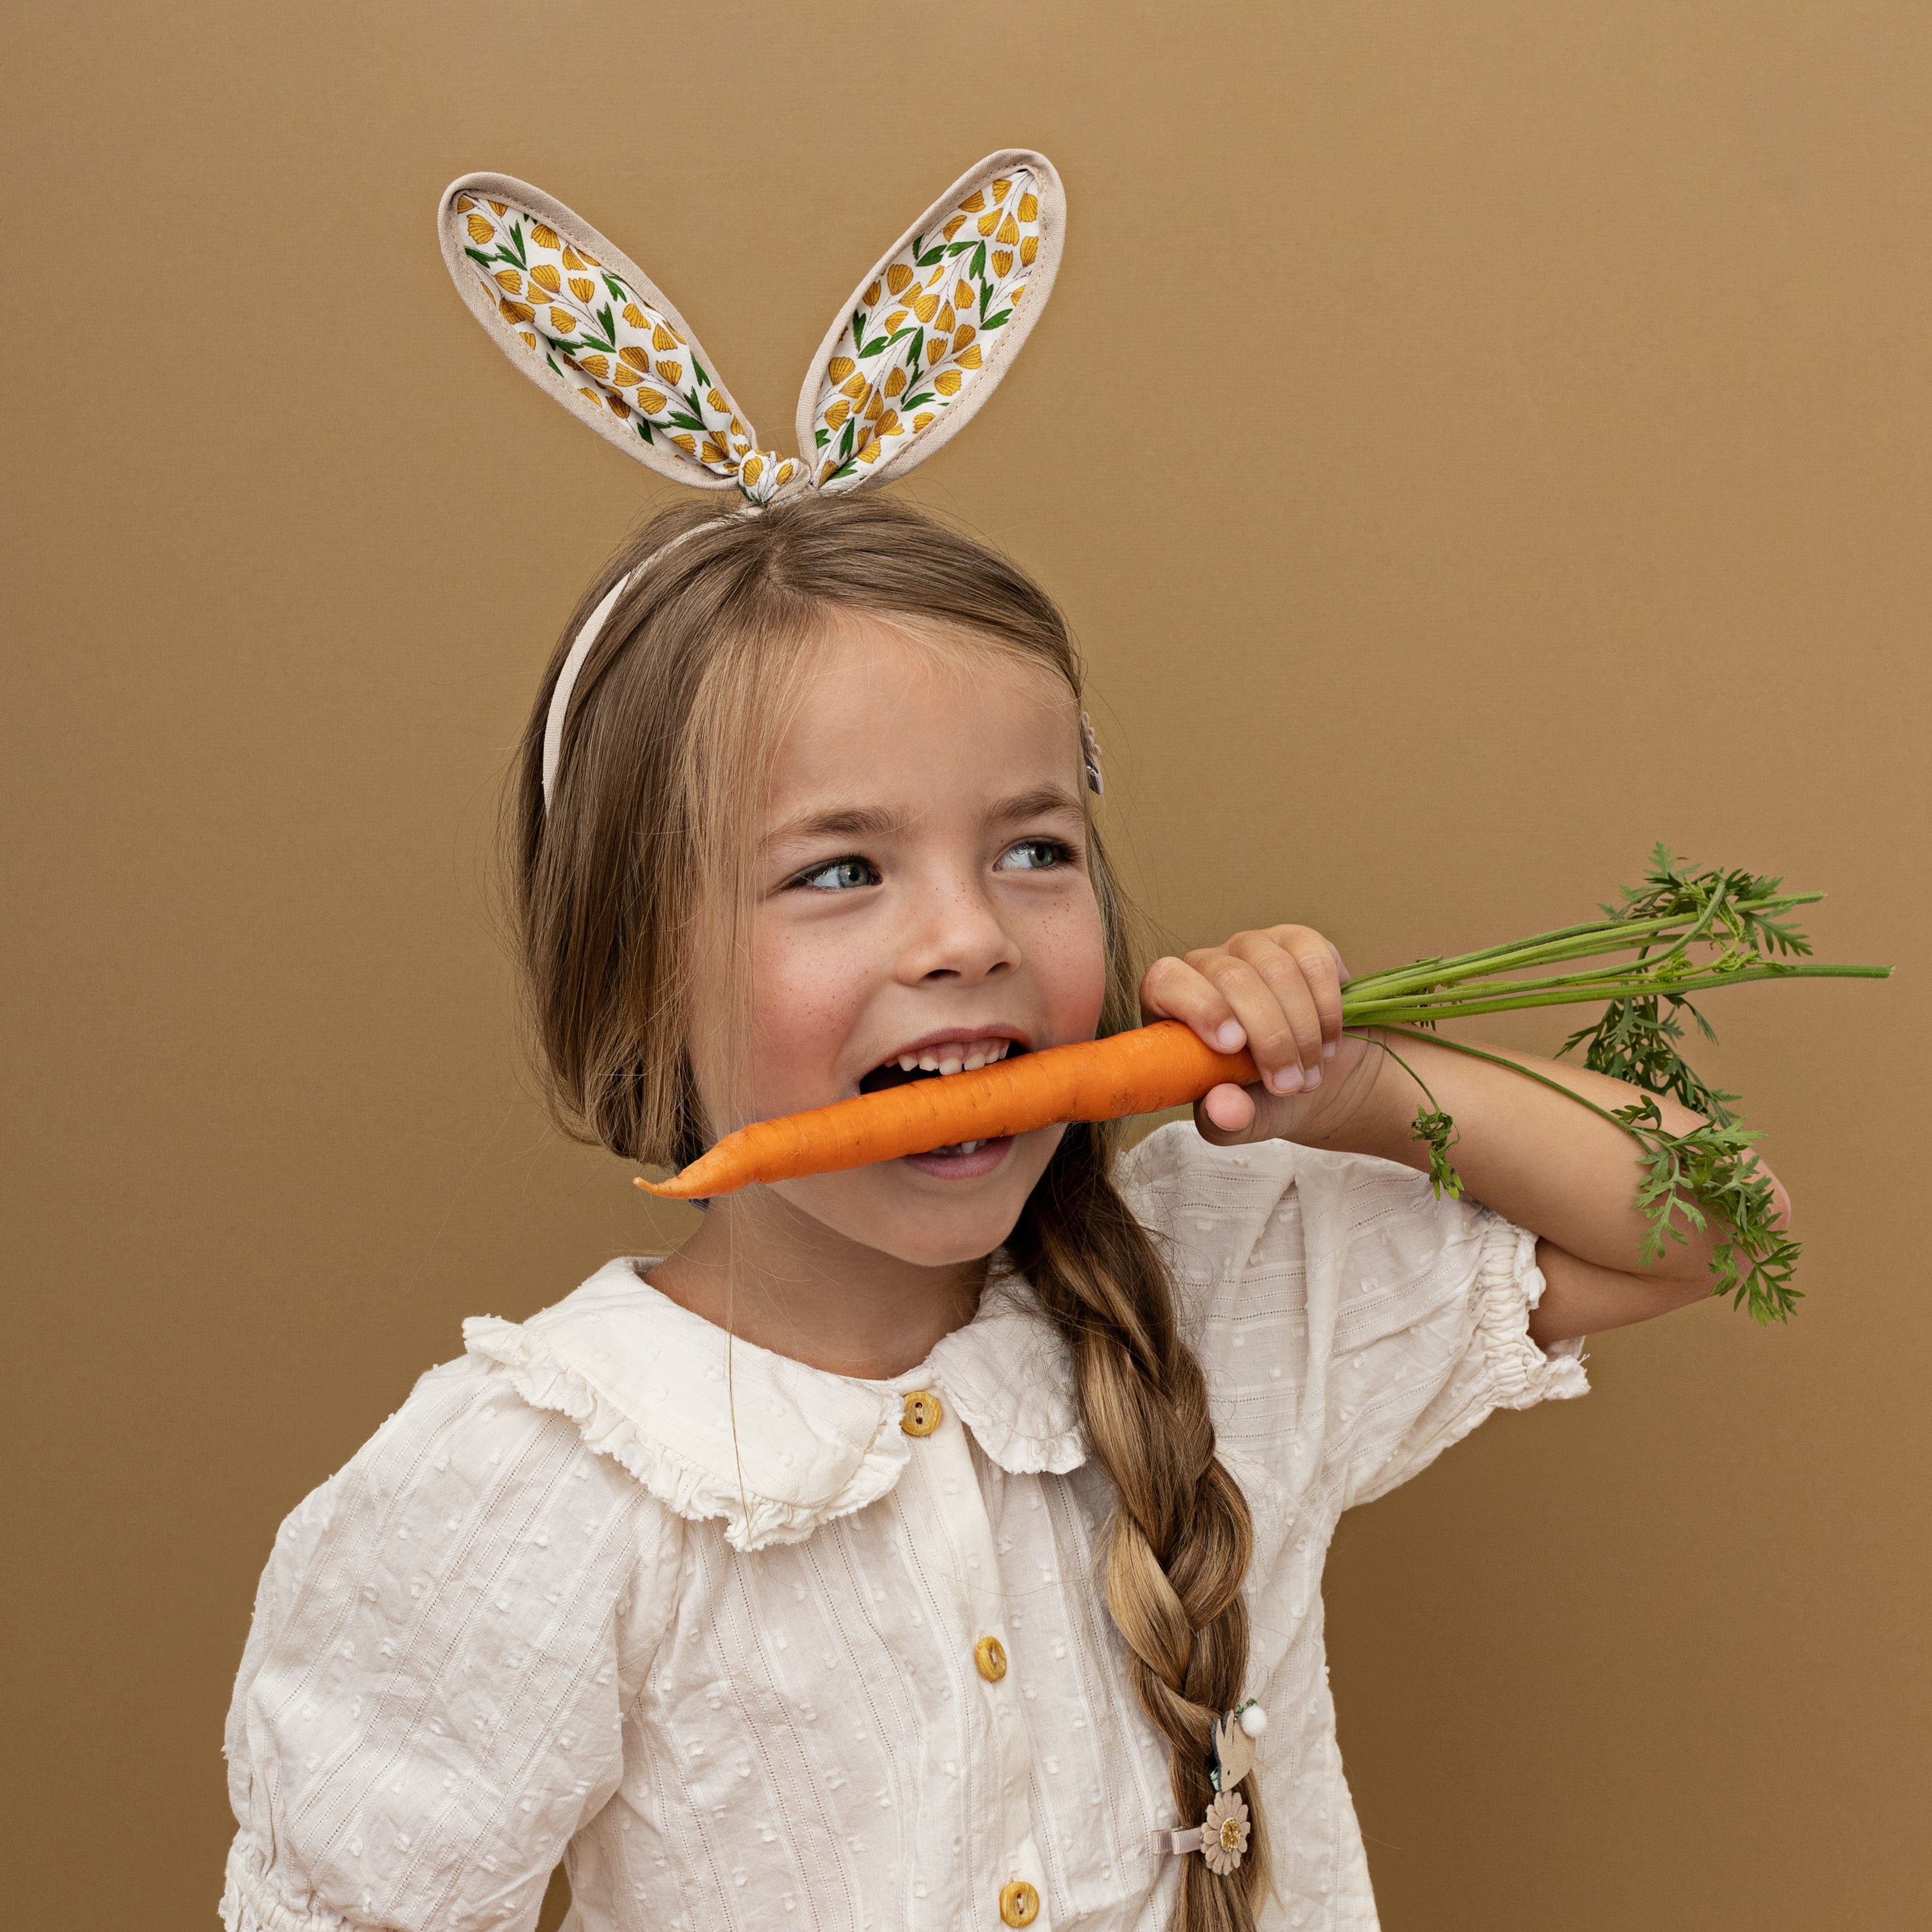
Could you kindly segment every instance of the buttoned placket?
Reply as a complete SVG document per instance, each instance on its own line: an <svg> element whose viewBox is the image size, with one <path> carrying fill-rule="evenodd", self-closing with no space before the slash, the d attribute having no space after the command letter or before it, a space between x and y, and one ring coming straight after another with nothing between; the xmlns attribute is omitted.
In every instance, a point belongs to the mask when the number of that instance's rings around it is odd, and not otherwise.
<svg viewBox="0 0 1932 1932"><path fill-rule="evenodd" d="M1033 1772L1028 1728L1017 1702L1017 1684L1006 1667L1006 1587L982 1482L980 1455L944 1383L927 1383L907 1394L937 1395L942 1412L937 1424L911 1442L911 1463L898 1490L914 1558L944 1623L963 1694L976 1700L981 1715L980 1776L974 1780L982 1810L967 1822L976 1844L970 1906L956 1922L968 1925L1022 1926L1034 1932L1052 1932L1044 1862L1034 1836L1030 1795ZM924 1412L916 1412L916 1428L925 1426Z"/></svg>

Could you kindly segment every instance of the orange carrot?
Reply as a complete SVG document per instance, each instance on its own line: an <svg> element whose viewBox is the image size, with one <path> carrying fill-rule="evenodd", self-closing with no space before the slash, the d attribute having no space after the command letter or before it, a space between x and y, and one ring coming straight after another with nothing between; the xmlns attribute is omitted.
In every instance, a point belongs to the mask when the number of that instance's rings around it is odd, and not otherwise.
<svg viewBox="0 0 1932 1932"><path fill-rule="evenodd" d="M683 1199L714 1198L746 1186L891 1160L967 1141L999 1138L1065 1121L1108 1120L1191 1102L1221 1082L1252 1084L1259 1076L1249 1053L1216 1054L1185 1024L1169 1020L1100 1040L1006 1058L976 1071L913 1082L824 1107L754 1124L726 1136L670 1180L635 1184L656 1196Z"/></svg>

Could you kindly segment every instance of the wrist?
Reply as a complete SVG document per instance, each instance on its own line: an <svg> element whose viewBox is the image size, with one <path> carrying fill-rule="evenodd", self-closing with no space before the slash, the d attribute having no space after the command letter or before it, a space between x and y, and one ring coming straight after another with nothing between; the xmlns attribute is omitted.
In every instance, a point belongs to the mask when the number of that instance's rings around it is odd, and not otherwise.
<svg viewBox="0 0 1932 1932"><path fill-rule="evenodd" d="M1417 1165L1417 1145L1408 1131L1414 1106L1408 1103L1404 1090L1412 1090L1419 1102L1420 1092L1385 1049L1378 1031L1350 1034L1334 1064L1340 1066L1352 1042L1358 1046L1352 1066L1298 1125L1292 1137L1304 1144L1394 1160L1406 1165Z"/></svg>

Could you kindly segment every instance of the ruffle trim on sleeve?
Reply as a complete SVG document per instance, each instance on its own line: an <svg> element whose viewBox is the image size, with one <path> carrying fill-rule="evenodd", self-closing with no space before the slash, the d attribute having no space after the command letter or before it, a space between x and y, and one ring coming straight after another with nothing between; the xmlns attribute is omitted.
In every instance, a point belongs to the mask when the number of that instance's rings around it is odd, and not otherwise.
<svg viewBox="0 0 1932 1932"><path fill-rule="evenodd" d="M802 1541L822 1524L860 1510L893 1488L909 1457L909 1441L895 1425L898 1408L874 1399L876 1420L863 1432L864 1447L854 1456L815 1460L812 1472L830 1479L818 1486L776 1466L773 1442L808 1439L810 1418L799 1414L784 1419L775 1436L770 1433L764 1402L748 1403L744 1388L738 1394L746 1426L739 1449L743 1472L712 1469L681 1454L554 1349L543 1334L495 1317L478 1317L463 1324L466 1348L505 1369L524 1400L572 1420L591 1450L610 1457L675 1514L688 1520L724 1520L728 1542L741 1551ZM746 1380L758 1372L747 1363Z"/></svg>
<svg viewBox="0 0 1932 1932"><path fill-rule="evenodd" d="M1499 1408L1525 1410L1546 1400L1574 1399L1588 1393L1580 1341L1565 1341L1544 1351L1528 1335L1528 1317L1545 1292L1545 1280L1535 1262L1535 1237L1485 1208L1470 1208L1476 1246L1473 1275L1460 1274L1469 1264L1466 1246L1456 1257L1464 1307L1474 1316L1457 1367L1401 1440L1369 1466L1354 1470L1345 1478L1342 1508L1370 1502L1414 1477Z"/></svg>
<svg viewBox="0 0 1932 1932"><path fill-rule="evenodd" d="M238 1836L229 1853L219 1915L226 1932L362 1932L355 1923L332 1911L301 1910L284 1904L271 1892L261 1852Z"/></svg>
<svg viewBox="0 0 1932 1932"><path fill-rule="evenodd" d="M1536 1236L1498 1216L1490 1216L1484 1229L1476 1288L1481 1342L1490 1368L1495 1407L1525 1409L1545 1400L1574 1399L1589 1392L1580 1338L1555 1343L1546 1352L1529 1337L1528 1314L1539 1304L1546 1283L1535 1261Z"/></svg>

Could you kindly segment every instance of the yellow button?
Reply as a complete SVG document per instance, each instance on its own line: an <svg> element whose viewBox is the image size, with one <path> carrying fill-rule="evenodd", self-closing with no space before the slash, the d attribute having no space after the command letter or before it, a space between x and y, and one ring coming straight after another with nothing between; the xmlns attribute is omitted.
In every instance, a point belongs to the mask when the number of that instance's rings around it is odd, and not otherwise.
<svg viewBox="0 0 1932 1932"><path fill-rule="evenodd" d="M907 1435L922 1438L928 1436L936 1430L943 1416L943 1408L938 1396L928 1390L915 1390L904 1396L901 1427Z"/></svg>
<svg viewBox="0 0 1932 1932"><path fill-rule="evenodd" d="M1038 1915L1040 1900L1036 1889L1026 1881L1016 1880L1006 1884L1000 1894L1000 1918L1007 1926L1018 1928L1030 1925Z"/></svg>
<svg viewBox="0 0 1932 1932"><path fill-rule="evenodd" d="M989 1682L999 1682L1006 1674L1007 1660L1003 1646L997 1637L986 1635L978 1640L974 1648L975 1661L981 1676Z"/></svg>

